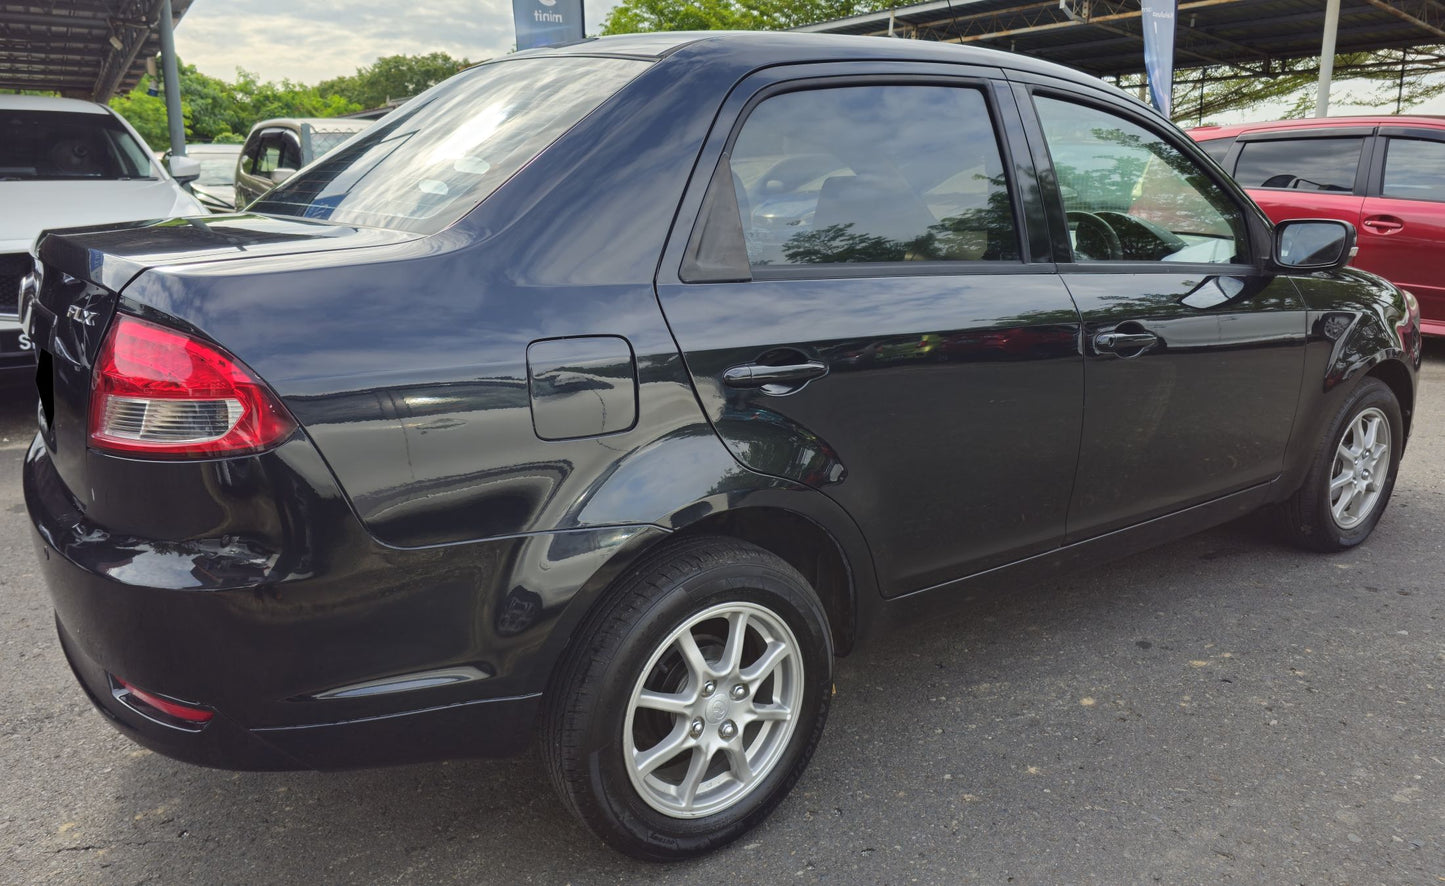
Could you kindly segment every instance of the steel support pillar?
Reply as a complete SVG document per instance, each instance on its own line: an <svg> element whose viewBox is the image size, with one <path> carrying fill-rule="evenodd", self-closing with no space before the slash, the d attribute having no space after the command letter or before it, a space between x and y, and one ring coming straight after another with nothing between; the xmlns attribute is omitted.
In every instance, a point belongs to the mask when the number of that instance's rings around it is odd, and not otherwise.
<svg viewBox="0 0 1445 886"><path fill-rule="evenodd" d="M1329 94L1332 82L1334 60L1340 8L1340 0L1327 0L1325 21L1320 61L1320 68L1315 117L1324 117L1328 115L1329 101Z"/></svg>
<svg viewBox="0 0 1445 886"><path fill-rule="evenodd" d="M174 156L185 156L185 136L177 60L174 41L172 6L171 0L163 0L159 20L159 30L163 67L164 89L171 151Z"/></svg>

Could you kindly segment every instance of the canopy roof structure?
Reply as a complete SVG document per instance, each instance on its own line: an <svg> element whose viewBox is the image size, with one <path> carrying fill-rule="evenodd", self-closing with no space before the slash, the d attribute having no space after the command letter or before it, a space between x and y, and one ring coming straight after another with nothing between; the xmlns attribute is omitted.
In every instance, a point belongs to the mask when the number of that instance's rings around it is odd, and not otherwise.
<svg viewBox="0 0 1445 886"><path fill-rule="evenodd" d="M924 3L801 27L798 31L905 37L978 45L1020 52L1066 65L1101 77L1143 72L1142 17L1139 0L932 0ZM1279 60L1320 57L1326 10L1325 0L1180 0L1177 6L1175 68L1227 66L1267 76ZM1440 0L1341 0L1336 52L1347 52L1445 44L1445 3Z"/></svg>
<svg viewBox="0 0 1445 886"><path fill-rule="evenodd" d="M103 103L115 94L133 88L145 71L145 59L160 53L158 22L164 0L0 0L0 89L55 91L66 97L86 98ZM180 21L193 0L172 0L173 21Z"/></svg>

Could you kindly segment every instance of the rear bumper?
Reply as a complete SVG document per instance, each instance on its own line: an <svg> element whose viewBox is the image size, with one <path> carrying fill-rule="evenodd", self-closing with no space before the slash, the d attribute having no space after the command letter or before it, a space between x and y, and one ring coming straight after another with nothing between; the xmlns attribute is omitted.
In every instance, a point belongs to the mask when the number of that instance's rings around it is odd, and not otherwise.
<svg viewBox="0 0 1445 886"><path fill-rule="evenodd" d="M62 623L57 620L58 635L68 662L90 701L118 730L137 743L169 757L196 765L235 770L346 769L475 756L504 756L520 752L530 738L540 706L541 695L486 700L354 721L251 730L220 712L198 729L182 728L148 716L120 700L111 675L80 651Z"/></svg>
<svg viewBox="0 0 1445 886"><path fill-rule="evenodd" d="M119 730L160 753L196 764L233 769L343 768L517 753L531 741L542 692L582 613L639 548L663 532L653 527L617 527L496 539L429 549L388 549L367 535L307 439L299 437L268 453L225 461L94 465L89 475L114 484L125 475L130 505L102 488L83 504L66 487L41 440L31 447L22 473L37 557L52 599L64 652L91 700ZM119 690L117 679L171 701L203 707L215 715L203 726L171 722ZM220 522L196 537L178 537L165 530L182 514L193 527L206 500ZM152 531L105 519L122 512L141 515ZM239 521L271 531L243 532Z"/></svg>

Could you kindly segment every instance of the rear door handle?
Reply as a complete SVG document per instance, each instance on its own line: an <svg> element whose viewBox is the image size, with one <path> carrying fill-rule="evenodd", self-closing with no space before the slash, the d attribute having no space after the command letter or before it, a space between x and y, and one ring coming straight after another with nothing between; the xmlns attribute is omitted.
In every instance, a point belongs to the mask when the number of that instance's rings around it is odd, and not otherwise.
<svg viewBox="0 0 1445 886"><path fill-rule="evenodd" d="M1383 234L1389 234L1397 232L1403 229L1404 225L1403 221L1396 217L1385 215L1366 217L1362 222L1363 226L1376 233Z"/></svg>
<svg viewBox="0 0 1445 886"><path fill-rule="evenodd" d="M1151 333L1127 333L1109 332L1096 335L1093 342L1097 351L1103 353L1115 353L1135 351L1142 351L1158 343L1158 337Z"/></svg>
<svg viewBox="0 0 1445 886"><path fill-rule="evenodd" d="M808 361L800 363L774 366L762 364L748 364L731 367L724 371L723 380L727 386L737 388L753 388L775 385L796 386L815 378L825 375L829 369L826 364L816 361Z"/></svg>

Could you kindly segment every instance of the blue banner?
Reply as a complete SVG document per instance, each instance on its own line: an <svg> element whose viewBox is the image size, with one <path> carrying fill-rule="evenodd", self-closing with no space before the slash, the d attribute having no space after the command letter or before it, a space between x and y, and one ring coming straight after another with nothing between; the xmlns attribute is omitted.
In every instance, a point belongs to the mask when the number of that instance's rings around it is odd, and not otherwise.
<svg viewBox="0 0 1445 886"><path fill-rule="evenodd" d="M1141 0L1145 66L1149 91L1153 105L1167 117L1171 115L1176 15L1177 0Z"/></svg>
<svg viewBox="0 0 1445 886"><path fill-rule="evenodd" d="M523 50L580 40L584 38L583 0L512 0L516 33L516 49Z"/></svg>

